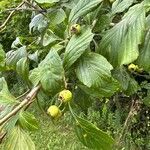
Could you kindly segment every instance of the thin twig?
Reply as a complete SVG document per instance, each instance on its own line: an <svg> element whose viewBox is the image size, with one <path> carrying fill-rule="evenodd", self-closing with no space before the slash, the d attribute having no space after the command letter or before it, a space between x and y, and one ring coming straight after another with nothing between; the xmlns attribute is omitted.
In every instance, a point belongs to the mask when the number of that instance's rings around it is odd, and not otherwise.
<svg viewBox="0 0 150 150"><path fill-rule="evenodd" d="M47 11L42 9L37 9L36 7L26 0L23 0L16 8L12 8L12 10L9 15L4 22L0 27L0 32L1 32L5 29L6 25L9 21L15 12L20 10L24 10L37 11L46 17L47 17L43 12ZM22 5L25 4L25 3L29 5L31 7L33 8L21 8Z"/></svg>
<svg viewBox="0 0 150 150"><path fill-rule="evenodd" d="M4 28L9 21L11 17L12 17L16 10L13 10L9 15L4 22L0 27L0 29ZM25 2L23 0L16 8L16 9L21 7Z"/></svg>
<svg viewBox="0 0 150 150"><path fill-rule="evenodd" d="M97 19L95 19L92 23L92 30L94 28L97 22Z"/></svg>
<svg viewBox="0 0 150 150"><path fill-rule="evenodd" d="M3 32L6 28L6 26L0 30L0 32Z"/></svg>
<svg viewBox="0 0 150 150"><path fill-rule="evenodd" d="M32 89L31 91L21 103L17 106L9 113L1 119L0 120L0 126L7 121L19 111L31 101L35 98L41 86L39 84L38 86Z"/></svg>
<svg viewBox="0 0 150 150"><path fill-rule="evenodd" d="M96 49L98 49L99 46L98 45L96 41L95 40L94 38L93 40L92 40L94 44Z"/></svg>
<svg viewBox="0 0 150 150"><path fill-rule="evenodd" d="M16 100L17 100L23 97L28 93L29 93L30 90L27 90L26 92L16 98Z"/></svg>
<svg viewBox="0 0 150 150"><path fill-rule="evenodd" d="M31 7L35 9L36 9L38 8L26 0L23 1ZM44 10L39 7L40 9L41 10L38 9L39 12L46 17L47 17L43 12L47 11L45 10Z"/></svg>
<svg viewBox="0 0 150 150"><path fill-rule="evenodd" d="M67 89L68 85L66 81L66 80L65 76L64 79L65 89Z"/></svg>
<svg viewBox="0 0 150 150"><path fill-rule="evenodd" d="M129 122L132 116L134 116L134 112L136 108L135 109L135 104L136 104L134 100L132 100L132 104L131 105L130 110L126 119L124 123L123 127L121 131L122 131L120 134L119 138L117 140L117 145L116 143L117 147L119 147L120 143L121 140L123 136L126 129L128 128Z"/></svg>
<svg viewBox="0 0 150 150"><path fill-rule="evenodd" d="M134 75L142 77L146 79L150 79L150 75L143 75L136 72L132 72L133 75L134 73Z"/></svg>
<svg viewBox="0 0 150 150"><path fill-rule="evenodd" d="M1 144L3 140L7 133L7 132L3 133L0 133L0 144Z"/></svg>
<svg viewBox="0 0 150 150"><path fill-rule="evenodd" d="M40 12L42 11L37 9L31 8L12 8L4 10L7 11L15 11L13 10L18 11L23 11L21 10L30 11L36 11Z"/></svg>
<svg viewBox="0 0 150 150"><path fill-rule="evenodd" d="M33 99L29 102L28 103L25 107L24 110L27 110L32 103L34 102L35 98Z"/></svg>

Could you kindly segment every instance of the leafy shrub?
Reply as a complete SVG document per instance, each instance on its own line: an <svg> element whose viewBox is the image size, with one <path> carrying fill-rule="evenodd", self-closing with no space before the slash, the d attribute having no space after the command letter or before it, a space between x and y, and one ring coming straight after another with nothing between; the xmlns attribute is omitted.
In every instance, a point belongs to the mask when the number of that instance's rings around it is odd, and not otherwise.
<svg viewBox="0 0 150 150"><path fill-rule="evenodd" d="M148 141L149 137L148 129L149 125L148 115L150 102L149 101L150 93L149 78L150 66L149 39L150 33L149 28L149 18L150 2L147 0L140 1L128 0L116 0L114 1L104 0L35 0L33 1L23 1L18 5L19 1L9 2L1 1L3 9L0 17L4 18L0 27L1 35L0 58L0 68L1 72L0 85L0 108L1 112L0 117L1 135L1 139L6 137L4 149L11 150L35 149L35 145L31 138L26 131L33 131L39 129L39 123L31 112L28 112L28 107L32 106L31 104L36 101L42 112L47 113L47 109L54 104L56 109L52 112L48 112L49 116L53 122L57 122L60 117L64 117L68 110L72 116L71 123L69 118L67 123L74 126L78 139L88 148L100 150L123 149L148 149L149 145ZM13 3L18 6L5 11L12 11L7 18L3 11ZM142 120L143 116L145 124L141 126ZM16 91L12 94L9 89L14 92L14 87ZM19 97L26 89L27 91ZM9 73L13 73L13 78ZM18 83L22 81L22 86ZM7 23L11 20L10 24Z"/></svg>

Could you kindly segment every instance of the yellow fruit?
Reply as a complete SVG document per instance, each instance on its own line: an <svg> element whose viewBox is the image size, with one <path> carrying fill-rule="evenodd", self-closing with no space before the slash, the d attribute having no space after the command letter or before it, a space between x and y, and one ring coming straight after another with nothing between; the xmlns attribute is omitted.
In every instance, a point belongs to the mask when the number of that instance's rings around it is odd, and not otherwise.
<svg viewBox="0 0 150 150"><path fill-rule="evenodd" d="M71 26L71 33L75 34L79 34L81 31L81 26L79 24L75 24Z"/></svg>
<svg viewBox="0 0 150 150"><path fill-rule="evenodd" d="M68 102L72 100L72 95L71 91L67 90L64 90L60 92L59 95L59 99L60 99L64 102Z"/></svg>
<svg viewBox="0 0 150 150"><path fill-rule="evenodd" d="M128 66L128 70L131 71L136 71L138 68L138 66L134 64L131 64Z"/></svg>
<svg viewBox="0 0 150 150"><path fill-rule="evenodd" d="M61 116L61 112L59 108L55 105L51 105L48 109L47 112L51 117L56 118L60 116Z"/></svg>

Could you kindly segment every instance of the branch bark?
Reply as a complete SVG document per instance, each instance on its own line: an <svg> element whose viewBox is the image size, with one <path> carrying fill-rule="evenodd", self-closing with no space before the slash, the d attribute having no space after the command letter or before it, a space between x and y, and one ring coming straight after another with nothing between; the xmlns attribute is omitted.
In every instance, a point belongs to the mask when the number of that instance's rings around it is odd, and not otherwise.
<svg viewBox="0 0 150 150"><path fill-rule="evenodd" d="M41 10L29 8L23 8L19 7L21 8L14 8L6 9L5 12L8 11L39 11L40 13Z"/></svg>
<svg viewBox="0 0 150 150"><path fill-rule="evenodd" d="M6 132L4 133L0 133L0 144L1 144L3 140L7 133Z"/></svg>
<svg viewBox="0 0 150 150"><path fill-rule="evenodd" d="M32 101L33 103L33 100L36 96L41 86L39 84L37 87L33 88L23 101L17 106L9 113L0 120L0 126L4 123L6 122L19 111L25 106L31 102Z"/></svg>

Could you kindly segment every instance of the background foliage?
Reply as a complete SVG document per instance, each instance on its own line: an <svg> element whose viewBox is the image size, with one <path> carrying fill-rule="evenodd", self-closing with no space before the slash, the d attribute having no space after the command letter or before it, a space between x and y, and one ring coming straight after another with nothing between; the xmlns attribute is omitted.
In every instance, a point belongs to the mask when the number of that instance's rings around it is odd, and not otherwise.
<svg viewBox="0 0 150 150"><path fill-rule="evenodd" d="M0 1L0 41L0 91L0 119L10 112L21 103L25 95L22 94L40 84L41 87L34 102L16 113L9 121L1 126L1 134L8 133L4 137L1 149L16 150L21 150L26 146L26 150L43 149L86 149L109 150L113 149L132 150L146 150L150 149L150 135L149 131L150 121L149 117L150 111L150 74L149 28L150 16L149 14L150 4L149 0L72 0L25 0L23 1L17 0ZM73 93L73 99L71 103L61 104L58 96L60 91L67 88ZM58 106L62 112L62 116L58 120L53 119L46 113L49 106L54 104ZM72 28L77 24L79 28ZM7 22L8 16L12 14Z"/></svg>

